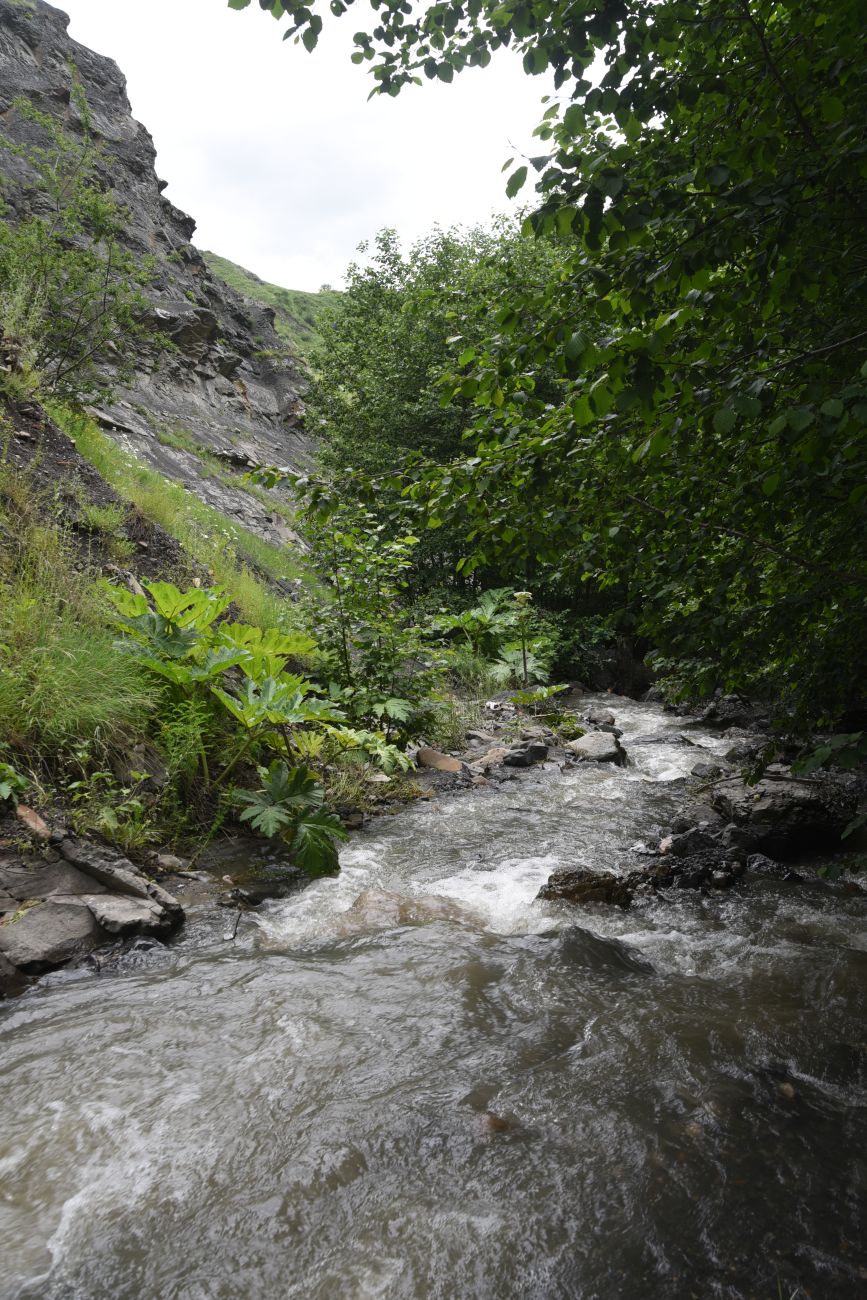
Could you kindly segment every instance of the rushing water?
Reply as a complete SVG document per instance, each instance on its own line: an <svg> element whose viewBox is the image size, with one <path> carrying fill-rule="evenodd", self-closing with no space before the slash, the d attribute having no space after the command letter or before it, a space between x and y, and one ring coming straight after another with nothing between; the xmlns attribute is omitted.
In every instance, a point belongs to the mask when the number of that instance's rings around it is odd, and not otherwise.
<svg viewBox="0 0 867 1300"><path fill-rule="evenodd" d="M245 918L233 945L213 917L194 918L176 946L114 976L59 975L0 1012L0 1297L4 1300L343 1300L494 1300L851 1297L867 1294L867 1258L858 1228L864 1205L865 1089L863 1051L867 935L863 899L765 881L732 893L646 901L627 911L534 903L539 888L557 863L617 864L631 844L664 823L684 796L679 780L702 754L675 741L683 725L653 707L616 702L633 765L625 770L587 765L381 819L344 851L342 874ZM671 743L638 745L629 737L664 729ZM712 736L691 729L692 740L713 749Z"/></svg>

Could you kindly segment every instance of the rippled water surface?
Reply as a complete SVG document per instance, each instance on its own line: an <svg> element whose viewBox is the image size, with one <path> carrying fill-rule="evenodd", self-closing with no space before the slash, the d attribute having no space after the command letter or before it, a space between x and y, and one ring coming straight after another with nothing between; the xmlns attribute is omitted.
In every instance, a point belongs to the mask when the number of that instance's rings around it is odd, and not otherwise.
<svg viewBox="0 0 867 1300"><path fill-rule="evenodd" d="M382 819L344 850L342 875L246 917L233 945L217 920L194 921L171 950L116 976L58 976L0 1011L0 1297L4 1300L291 1300L584 1298L853 1297L867 1294L867 1260L861 1234L865 1201L864 1013L867 936L863 899L765 881L732 894L651 901L630 909L561 909L533 898L560 862L617 866L631 844L667 821L684 796L679 780L703 754L676 741L684 725L650 706L615 702L633 765L539 772L525 781ZM691 740L710 749L720 746L709 733L689 729ZM636 743L634 737L663 730L667 743Z"/></svg>

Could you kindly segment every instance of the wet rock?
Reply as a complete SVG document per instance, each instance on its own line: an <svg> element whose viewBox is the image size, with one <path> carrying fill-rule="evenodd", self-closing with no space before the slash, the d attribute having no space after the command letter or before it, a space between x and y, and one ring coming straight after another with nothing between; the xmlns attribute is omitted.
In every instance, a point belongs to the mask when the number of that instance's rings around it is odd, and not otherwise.
<svg viewBox="0 0 867 1300"><path fill-rule="evenodd" d="M182 872L187 870L189 866L188 860L180 858L170 853L161 853L156 855L154 860L157 867L166 872Z"/></svg>
<svg viewBox="0 0 867 1300"><path fill-rule="evenodd" d="M699 720L704 725L721 729L725 729L735 726L746 727L755 722L759 710L745 698L737 694L721 695L712 701L701 714Z"/></svg>
<svg viewBox="0 0 867 1300"><path fill-rule="evenodd" d="M622 767L628 763L627 754L617 738L601 732L593 732L567 743L565 747L566 751L582 761L610 762Z"/></svg>
<svg viewBox="0 0 867 1300"><path fill-rule="evenodd" d="M183 909L176 899L159 885L149 880L126 859L118 854L87 841L70 838L60 843L60 851L67 860L112 892L153 901L163 908L176 926L183 920Z"/></svg>
<svg viewBox="0 0 867 1300"><path fill-rule="evenodd" d="M731 838L738 840L741 846L783 855L802 852L806 848L839 849L841 833L856 813L857 797L852 788L832 779L767 777L752 786L737 778L718 783L709 794L713 808L733 824Z"/></svg>
<svg viewBox="0 0 867 1300"><path fill-rule="evenodd" d="M597 729L601 732L612 735L617 738L623 737L623 730L612 724L600 724Z"/></svg>
<svg viewBox="0 0 867 1300"><path fill-rule="evenodd" d="M614 725L616 720L614 714L611 710L603 708L594 708L589 711L586 716L588 722L594 725L600 726L605 725Z"/></svg>
<svg viewBox="0 0 867 1300"><path fill-rule="evenodd" d="M674 835L680 835L694 828L708 829L710 827L721 827L723 823L721 817L710 804L702 802L687 804L678 811L672 821L671 828Z"/></svg>
<svg viewBox="0 0 867 1300"><path fill-rule="evenodd" d="M683 747L694 746L694 742L683 734L669 731L662 731L638 735L632 738L632 743L639 745L666 745Z"/></svg>
<svg viewBox="0 0 867 1300"><path fill-rule="evenodd" d="M744 874L744 865L737 857L728 855L725 850L714 848L679 857L670 854L647 869L645 879L652 890L672 888L683 889L698 889L710 885L717 888L727 888Z"/></svg>
<svg viewBox="0 0 867 1300"><path fill-rule="evenodd" d="M776 879L794 883L802 881L803 877L787 865L776 861L763 854L752 854L747 858L746 865L747 872L752 876L770 879Z"/></svg>
<svg viewBox="0 0 867 1300"><path fill-rule="evenodd" d="M737 740L725 753L724 758L727 763L736 764L744 764L755 761L764 749L769 745L770 741L767 736L759 735L751 735Z"/></svg>
<svg viewBox="0 0 867 1300"><path fill-rule="evenodd" d="M24 991L30 981L26 975L14 965L0 952L0 999L13 997Z"/></svg>
<svg viewBox="0 0 867 1300"><path fill-rule="evenodd" d="M173 927L172 919L160 905L151 900L143 900L106 894L85 896L84 900L99 925L110 935L147 935L152 936L168 934Z"/></svg>
<svg viewBox="0 0 867 1300"><path fill-rule="evenodd" d="M547 758L549 750L548 745L540 741L531 740L514 747L505 753L502 760L504 765L514 767L528 767L540 762L544 762Z"/></svg>
<svg viewBox="0 0 867 1300"><path fill-rule="evenodd" d="M452 899L437 895L409 896L390 891L371 889L362 892L340 918L340 929L344 935L351 935L362 931L412 925L424 925L442 921L478 926L482 921L477 915Z"/></svg>
<svg viewBox="0 0 867 1300"><path fill-rule="evenodd" d="M461 771L463 767L461 759L446 754L433 748L425 746L419 749L416 754L416 761L421 767L428 768L438 771L452 773Z"/></svg>
<svg viewBox="0 0 867 1300"><path fill-rule="evenodd" d="M53 899L37 903L0 925L0 952L10 964L26 974L38 974L64 964L105 941L105 934L88 906L79 898Z"/></svg>
<svg viewBox="0 0 867 1300"><path fill-rule="evenodd" d="M680 834L669 837L668 851L673 857L683 858L691 856L697 853L712 852L718 848L718 843L711 824L703 826L694 826Z"/></svg>
<svg viewBox="0 0 867 1300"><path fill-rule="evenodd" d="M713 780L723 775L723 768L717 763L701 761L695 764L691 770L691 775L704 780Z"/></svg>
<svg viewBox="0 0 867 1300"><path fill-rule="evenodd" d="M564 867L554 871L536 897L543 901L560 901L574 904L601 903L623 907L629 907L636 886L629 880L609 873L604 873L582 868Z"/></svg>
<svg viewBox="0 0 867 1300"><path fill-rule="evenodd" d="M21 983L8 977L8 966L26 975L43 973L78 958L118 936L137 935L166 936L182 922L184 913L177 900L141 873L130 861L103 847L81 840L67 839L60 842L60 853L49 847L26 859L6 857L0 863L0 954L4 959L0 977L0 989L9 994Z"/></svg>

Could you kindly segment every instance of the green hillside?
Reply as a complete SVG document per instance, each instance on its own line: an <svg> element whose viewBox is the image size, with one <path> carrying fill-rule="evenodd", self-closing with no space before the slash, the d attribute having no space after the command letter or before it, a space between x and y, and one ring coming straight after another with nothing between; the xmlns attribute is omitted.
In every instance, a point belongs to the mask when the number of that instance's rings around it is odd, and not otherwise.
<svg viewBox="0 0 867 1300"><path fill-rule="evenodd" d="M206 262L213 273L238 292L255 301L275 310L277 332L302 353L307 353L318 340L317 321L322 310L336 301L339 296L338 291L310 292L283 288L265 281L229 260L207 250L201 250Z"/></svg>

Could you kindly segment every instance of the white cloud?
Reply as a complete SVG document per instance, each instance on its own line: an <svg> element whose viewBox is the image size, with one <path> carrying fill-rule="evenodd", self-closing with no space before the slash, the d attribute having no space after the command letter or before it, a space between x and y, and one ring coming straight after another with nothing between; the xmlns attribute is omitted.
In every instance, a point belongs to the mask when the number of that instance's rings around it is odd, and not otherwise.
<svg viewBox="0 0 867 1300"><path fill-rule="evenodd" d="M450 86L434 83L406 90L397 98L366 99L373 83L365 69L349 62L355 22L351 13L327 26L314 54L281 39L283 27L254 6L239 15L219 0L65 0L74 39L114 58L127 76L133 111L155 137L158 173L169 182L167 197L197 219L196 243L225 255L272 281L292 287L314 289L324 282L338 283L359 242L385 226L395 227L408 242L423 235L434 225L472 224L513 206L505 197L502 163L514 152L531 150L531 131L542 116L541 97L550 87L540 78L527 78L512 54L504 51L487 69L464 72Z"/></svg>

